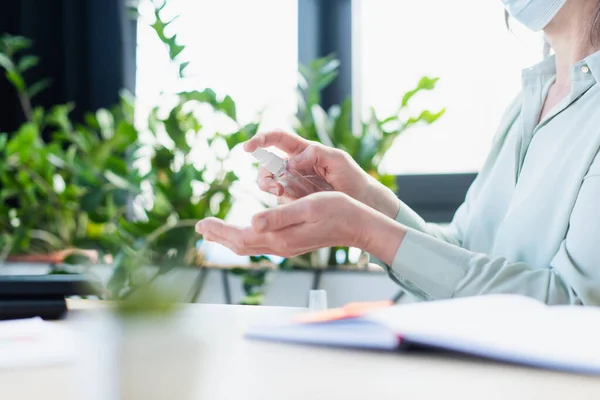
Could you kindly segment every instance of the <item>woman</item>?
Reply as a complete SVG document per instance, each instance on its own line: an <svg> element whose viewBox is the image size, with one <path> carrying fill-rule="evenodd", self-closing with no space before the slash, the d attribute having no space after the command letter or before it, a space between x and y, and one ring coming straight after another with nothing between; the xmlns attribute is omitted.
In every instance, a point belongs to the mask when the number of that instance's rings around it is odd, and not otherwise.
<svg viewBox="0 0 600 400"><path fill-rule="evenodd" d="M259 134L244 144L250 153L258 147L275 146L289 154L291 165L297 168L313 168L335 188L337 192L317 193L255 215L250 228L236 228L213 218L200 221L196 229L208 240L219 242L240 254L274 254L292 256L328 246L352 246L361 248L380 260L397 283L423 300L432 300L492 293L516 293L536 298L549 304L571 304L600 305L600 95L600 0L502 0L508 13L533 31L542 29L555 55L523 72L521 93L506 112L487 160L448 228L428 224L387 189L372 179L344 152L307 141L295 135L283 132ZM261 169L259 181L261 189L282 197L283 188Z"/></svg>

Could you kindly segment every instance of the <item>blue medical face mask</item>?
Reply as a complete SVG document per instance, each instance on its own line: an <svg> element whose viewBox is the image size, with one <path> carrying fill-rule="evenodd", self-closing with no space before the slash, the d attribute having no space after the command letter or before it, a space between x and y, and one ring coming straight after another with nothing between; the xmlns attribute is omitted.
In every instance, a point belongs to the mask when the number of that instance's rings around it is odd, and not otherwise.
<svg viewBox="0 0 600 400"><path fill-rule="evenodd" d="M533 31L538 31L544 28L554 17L566 2L568 0L502 0L505 8L511 16L525 26Z"/></svg>

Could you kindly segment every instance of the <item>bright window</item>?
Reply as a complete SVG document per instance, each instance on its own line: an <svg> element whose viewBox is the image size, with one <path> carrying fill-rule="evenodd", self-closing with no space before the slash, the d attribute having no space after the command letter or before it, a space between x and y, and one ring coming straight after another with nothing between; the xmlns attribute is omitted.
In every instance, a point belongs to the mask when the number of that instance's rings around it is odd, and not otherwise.
<svg viewBox="0 0 600 400"><path fill-rule="evenodd" d="M186 71L191 78L187 80L185 90L211 88L218 94L229 95L236 101L242 122L252 121L258 112L265 110L262 120L264 128L280 127L289 128L296 106L295 88L297 81L297 59L298 47L297 0L169 0L165 13L178 14L179 18L172 24L172 33L177 33L181 43L188 47L181 56L192 63ZM164 47L148 25L153 21L153 5L147 0L142 2L138 32L137 75L137 95L142 103L154 104L161 90L173 91L173 74L169 72L168 60Z"/></svg>
<svg viewBox="0 0 600 400"><path fill-rule="evenodd" d="M414 99L414 108L425 107L436 110L446 107L447 113L433 125L413 128L397 141L384 160L382 168L391 173L435 173L476 172L482 165L503 112L520 89L521 70L541 61L543 43L540 35L527 32L522 27L513 26L513 34L507 31L504 21L502 3L498 1L465 0L460 2L451 2L444 0L354 0L356 36L354 46L358 87L356 91L362 111L366 112L372 105L380 116L390 115L399 106L403 93L412 88L423 75L439 77L438 87L432 92L426 92Z"/></svg>

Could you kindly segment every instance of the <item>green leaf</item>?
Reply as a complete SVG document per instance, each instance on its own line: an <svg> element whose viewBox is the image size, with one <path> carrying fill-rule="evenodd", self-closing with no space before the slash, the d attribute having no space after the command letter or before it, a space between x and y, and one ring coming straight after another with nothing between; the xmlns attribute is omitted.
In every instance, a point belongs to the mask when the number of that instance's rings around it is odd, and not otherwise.
<svg viewBox="0 0 600 400"><path fill-rule="evenodd" d="M167 39L166 44L168 45L169 49L169 55L171 60L175 60L180 53L184 50L185 50L185 46L177 44L177 36L176 34L169 38Z"/></svg>
<svg viewBox="0 0 600 400"><path fill-rule="evenodd" d="M120 103L119 104L119 109L123 115L126 121L132 124L134 123L135 107L135 98L133 94L127 90L123 89L119 92Z"/></svg>
<svg viewBox="0 0 600 400"><path fill-rule="evenodd" d="M7 155L15 154L19 154L22 160L26 160L30 158L31 154L36 151L40 144L39 131L37 126L32 123L24 123L19 129L17 133L13 135L6 145L6 151Z"/></svg>
<svg viewBox="0 0 600 400"><path fill-rule="evenodd" d="M2 39L7 53L13 54L30 47L32 42L27 38L22 36L4 35Z"/></svg>
<svg viewBox="0 0 600 400"><path fill-rule="evenodd" d="M439 78L432 78L425 76L426 77L422 77L418 84L417 89L424 90L432 90L434 89L436 84L439 80Z"/></svg>
<svg viewBox="0 0 600 400"><path fill-rule="evenodd" d="M221 103L219 108L222 111L229 117L233 120L235 121L237 119L235 102L233 100L230 96L226 96Z"/></svg>
<svg viewBox="0 0 600 400"><path fill-rule="evenodd" d="M127 163L122 156L112 155L107 159L105 167L110 170L119 175L123 176L127 175L128 171L128 167Z"/></svg>
<svg viewBox="0 0 600 400"><path fill-rule="evenodd" d="M411 99L418 93L423 90L433 90L439 78L431 78L426 76L421 78L416 88L412 90L407 92L403 97L401 105L401 109L402 108L406 107Z"/></svg>
<svg viewBox="0 0 600 400"><path fill-rule="evenodd" d="M181 127L179 118L179 114L181 110L181 105L176 106L178 107L173 108L169 115L167 119L163 121L165 128L166 132L173 141L177 147L177 148L187 152L190 148L187 142L186 137L186 132Z"/></svg>
<svg viewBox="0 0 600 400"><path fill-rule="evenodd" d="M378 181L384 185L385 186L393 190L395 190L396 186L396 179L394 175L385 174L380 176L379 175Z"/></svg>
<svg viewBox="0 0 600 400"><path fill-rule="evenodd" d="M68 167L68 165L62 158L55 154L51 153L47 155L47 159L49 163L58 168L59 168L63 169Z"/></svg>
<svg viewBox="0 0 600 400"><path fill-rule="evenodd" d="M180 92L179 95L181 102L196 101L202 103L206 103L210 104L214 107L218 107L218 103L216 94L213 90L208 88L202 91Z"/></svg>
<svg viewBox="0 0 600 400"><path fill-rule="evenodd" d="M29 55L28 55L21 58L17 65L17 69L21 72L24 72L31 68L36 66L39 62L39 58L35 56Z"/></svg>
<svg viewBox="0 0 600 400"><path fill-rule="evenodd" d="M28 88L27 92L30 98L34 98L36 96L41 92L50 87L52 82L51 79L44 79L42 80L37 82L33 84Z"/></svg>
<svg viewBox="0 0 600 400"><path fill-rule="evenodd" d="M105 197L105 193L103 190L95 189L90 189L82 198L80 203L83 210L89 213L94 212L101 206L104 201Z"/></svg>
<svg viewBox="0 0 600 400"><path fill-rule="evenodd" d="M114 127L115 120L112 114L106 109L102 108L96 111L96 119L100 127L100 131L104 140L108 140L113 138L115 132Z"/></svg>
<svg viewBox="0 0 600 400"><path fill-rule="evenodd" d="M158 216L162 216L166 217L170 215L173 211L173 205L168 197L161 191L157 191L154 196L154 206L152 212Z"/></svg>
<svg viewBox="0 0 600 400"><path fill-rule="evenodd" d="M31 119L35 124L39 126L43 126L45 124L44 120L45 116L45 111L43 107L35 107L32 112L32 115Z"/></svg>
<svg viewBox="0 0 600 400"><path fill-rule="evenodd" d="M319 60L314 64L316 73L315 80L316 85L319 90L321 90L329 86L338 75L339 65L340 67L340 61L336 59L332 56L328 56Z"/></svg>
<svg viewBox="0 0 600 400"><path fill-rule="evenodd" d="M73 104L61 104L53 107L49 112L47 116L47 122L52 125L61 129L66 132L72 131L72 125L69 116L70 113L74 108Z"/></svg>
<svg viewBox="0 0 600 400"><path fill-rule="evenodd" d="M185 202L189 201L193 195L192 182L196 177L196 170L194 166L190 164L184 164L178 171L174 173L171 179L172 186L176 190L171 194L175 195L175 199L183 200Z"/></svg>
<svg viewBox="0 0 600 400"><path fill-rule="evenodd" d="M0 133L0 151L4 150L5 147L8 140L8 134L6 133Z"/></svg>
<svg viewBox="0 0 600 400"><path fill-rule="evenodd" d="M19 191L16 189L3 189L1 190L0 191L0 202L4 203L7 200L11 198L19 195Z"/></svg>
<svg viewBox="0 0 600 400"><path fill-rule="evenodd" d="M124 178L115 174L114 172L110 171L104 171L103 175L107 180L110 183L119 189L125 190L129 190L136 194L140 192L140 188L136 186L129 182Z"/></svg>
<svg viewBox="0 0 600 400"><path fill-rule="evenodd" d="M235 146L248 140L255 135L258 129L259 125L255 123L251 123L244 126L240 131L233 133L229 135L222 135L226 142L229 150L233 149Z"/></svg>
<svg viewBox="0 0 600 400"><path fill-rule="evenodd" d="M114 135L110 142L113 147L113 150L117 152L123 152L138 141L138 133L134 126L128 122L121 120L118 124Z"/></svg>
<svg viewBox="0 0 600 400"><path fill-rule="evenodd" d="M363 133L360 148L357 159L358 164L366 171L372 170L376 170L377 165L374 165L375 158L383 135L380 128L379 122L376 115L375 110L371 107L371 115L367 123L363 125Z"/></svg>
<svg viewBox="0 0 600 400"><path fill-rule="evenodd" d="M418 117L411 117L406 123L407 127L421 121L426 122L424 123L430 124L434 122L438 119L444 114L446 110L442 108L442 110L436 113L432 113L431 111L427 110L423 111Z"/></svg>
<svg viewBox="0 0 600 400"><path fill-rule="evenodd" d="M203 128L196 116L192 111L188 113L180 116L180 121L179 121L181 129L186 132L190 131L194 132L198 132Z"/></svg>
<svg viewBox="0 0 600 400"><path fill-rule="evenodd" d="M170 169L170 168L175 156L173 152L167 148L161 147L162 148L155 149L154 152L155 153L151 160L152 166L156 170L161 170Z"/></svg>
<svg viewBox="0 0 600 400"><path fill-rule="evenodd" d="M25 83L22 77L16 70L12 69L13 70L7 70L6 73L6 77L9 82L14 86L18 93L22 93L24 91L25 87Z"/></svg>
<svg viewBox="0 0 600 400"><path fill-rule="evenodd" d="M14 70L14 65L11 59L4 54L0 53L0 67L1 67L8 71L10 70Z"/></svg>
<svg viewBox="0 0 600 400"><path fill-rule="evenodd" d="M183 78L185 69L189 66L190 62L181 62L179 66L179 75L182 79Z"/></svg>

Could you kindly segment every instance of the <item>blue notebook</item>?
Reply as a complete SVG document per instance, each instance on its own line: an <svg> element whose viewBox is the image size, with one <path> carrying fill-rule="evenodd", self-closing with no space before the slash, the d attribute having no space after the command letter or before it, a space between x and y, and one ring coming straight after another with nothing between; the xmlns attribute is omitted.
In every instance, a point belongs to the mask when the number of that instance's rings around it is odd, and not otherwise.
<svg viewBox="0 0 600 400"><path fill-rule="evenodd" d="M549 369L589 374L600 374L600 308L571 306L548 306L536 300L516 295L488 295L484 296L395 306L379 309L357 317L314 323L292 323L276 326L257 326L248 331L246 337L252 339L312 345L384 350L397 350L405 345L436 349L501 361Z"/></svg>

